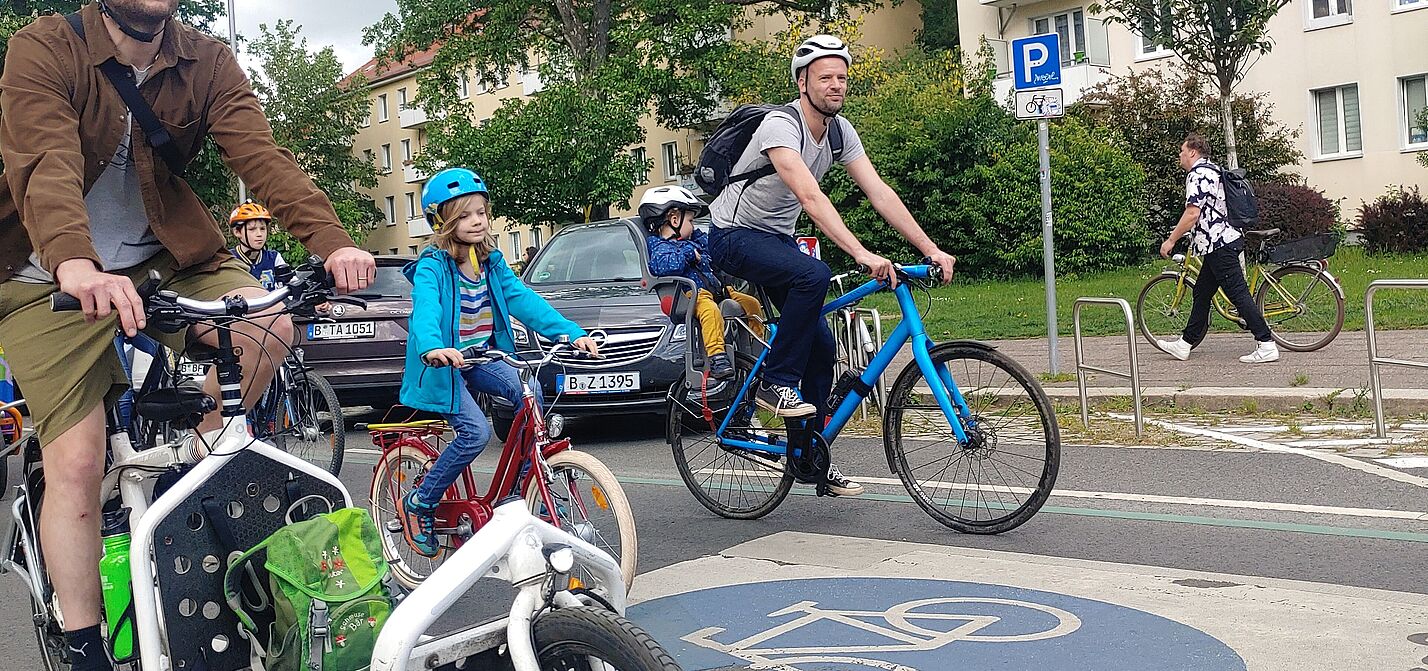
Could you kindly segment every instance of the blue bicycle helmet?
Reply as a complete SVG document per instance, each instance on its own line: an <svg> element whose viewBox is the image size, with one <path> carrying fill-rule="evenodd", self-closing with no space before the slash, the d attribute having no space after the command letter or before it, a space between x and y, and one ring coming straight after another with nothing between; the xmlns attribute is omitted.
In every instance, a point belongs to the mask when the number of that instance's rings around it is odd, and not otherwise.
<svg viewBox="0 0 1428 671"><path fill-rule="evenodd" d="M473 194L481 194L489 197L489 192L483 179L474 171L463 168L450 168L441 171L431 177L423 188L422 197L422 210L433 231L438 231L441 225L438 212L441 204L458 197Z"/></svg>

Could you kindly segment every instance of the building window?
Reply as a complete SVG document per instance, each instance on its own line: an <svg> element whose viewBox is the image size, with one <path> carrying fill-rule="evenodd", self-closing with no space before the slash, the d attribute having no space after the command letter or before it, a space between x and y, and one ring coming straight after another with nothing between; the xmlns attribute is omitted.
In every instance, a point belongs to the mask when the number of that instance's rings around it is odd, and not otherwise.
<svg viewBox="0 0 1428 671"><path fill-rule="evenodd" d="M395 209L395 196L385 196L385 211L387 223L388 226L393 226L396 224Z"/></svg>
<svg viewBox="0 0 1428 671"><path fill-rule="evenodd" d="M381 94L377 96L378 118L379 123L383 123L389 121L389 114L386 94Z"/></svg>
<svg viewBox="0 0 1428 671"><path fill-rule="evenodd" d="M372 120L372 112L370 104L363 117L360 122L360 126L364 128L370 127Z"/></svg>
<svg viewBox="0 0 1428 671"><path fill-rule="evenodd" d="M662 145L662 154L664 162L664 173L665 181L674 181L678 176L679 161L678 146L676 142L667 142Z"/></svg>
<svg viewBox="0 0 1428 671"><path fill-rule="evenodd" d="M1393 11L1406 11L1414 9L1428 8L1428 0L1395 0L1393 7Z"/></svg>
<svg viewBox="0 0 1428 671"><path fill-rule="evenodd" d="M512 258L517 259L521 258L523 250L521 246L521 235L519 231L511 231L508 233L510 241Z"/></svg>
<svg viewBox="0 0 1428 671"><path fill-rule="evenodd" d="M544 89L544 83L537 65L533 65L528 67L523 68L521 72L523 88L523 93L528 96L538 93Z"/></svg>
<svg viewBox="0 0 1428 671"><path fill-rule="evenodd" d="M381 148L381 157L382 161L381 166L383 173L390 173L392 169L392 160L390 144L384 144Z"/></svg>
<svg viewBox="0 0 1428 671"><path fill-rule="evenodd" d="M402 139L401 144L402 158L404 165L409 164L412 160L412 154L411 139Z"/></svg>
<svg viewBox="0 0 1428 671"><path fill-rule="evenodd" d="M1310 0L1305 3L1306 19L1306 30L1310 30L1347 24L1353 21L1351 0Z"/></svg>
<svg viewBox="0 0 1428 671"><path fill-rule="evenodd" d="M483 79L478 78L476 84L476 91L477 95L485 94L491 91L492 87Z"/></svg>
<svg viewBox="0 0 1428 671"><path fill-rule="evenodd" d="M1317 155L1321 158L1333 158L1359 155L1362 151L1359 100L1357 84L1341 86L1312 91L1317 123Z"/></svg>
<svg viewBox="0 0 1428 671"><path fill-rule="evenodd" d="M630 154L638 165L639 175L636 180L636 185L641 185L649 183L649 174L647 153L645 147L640 147L631 150Z"/></svg>
<svg viewBox="0 0 1428 671"><path fill-rule="evenodd" d="M418 253L418 246L416 245L410 245L409 248L411 254L414 255Z"/></svg>
<svg viewBox="0 0 1428 671"><path fill-rule="evenodd" d="M367 165L374 165L375 161L375 155L373 149L364 149L363 154Z"/></svg>
<svg viewBox="0 0 1428 671"><path fill-rule="evenodd" d="M1404 149L1428 149L1428 122L1424 118L1425 109L1428 109L1428 75L1420 75L1400 79L1402 126L1405 130L1404 137Z"/></svg>
<svg viewBox="0 0 1428 671"><path fill-rule="evenodd" d="M541 228L537 226L532 228L532 245L538 249L542 246L542 232Z"/></svg>
<svg viewBox="0 0 1428 671"><path fill-rule="evenodd" d="M399 252L399 248L390 248L389 250L389 254L394 255L395 255Z"/></svg>
<svg viewBox="0 0 1428 671"><path fill-rule="evenodd" d="M1054 32L1059 35L1060 56L1063 64L1070 64L1074 62L1076 53L1084 54L1086 50L1085 25L1083 10L1076 9L1049 16L1032 19L1032 34L1048 34Z"/></svg>
<svg viewBox="0 0 1428 671"><path fill-rule="evenodd" d="M404 87L397 90L397 102L399 110L408 108L408 102L407 89Z"/></svg>
<svg viewBox="0 0 1428 671"><path fill-rule="evenodd" d="M415 196L415 192L406 192L405 195L407 210L409 214L409 219L416 219L419 215L417 208Z"/></svg>
<svg viewBox="0 0 1428 671"><path fill-rule="evenodd" d="M458 77L458 87L459 97L462 99L466 99L470 97L469 72L463 70Z"/></svg>
<svg viewBox="0 0 1428 671"><path fill-rule="evenodd" d="M1170 56L1174 52L1168 47L1169 38L1173 30L1173 21L1168 3L1156 3L1159 10L1158 16L1140 25L1136 31L1137 39L1137 60L1145 60Z"/></svg>

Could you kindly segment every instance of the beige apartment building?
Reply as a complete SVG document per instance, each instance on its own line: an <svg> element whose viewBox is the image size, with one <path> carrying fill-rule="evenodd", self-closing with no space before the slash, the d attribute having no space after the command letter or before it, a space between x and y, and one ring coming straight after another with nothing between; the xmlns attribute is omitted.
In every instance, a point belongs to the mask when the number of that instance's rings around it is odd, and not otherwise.
<svg viewBox="0 0 1428 671"><path fill-rule="evenodd" d="M1344 216L1352 219L1361 199L1370 200L1391 185L1428 183L1428 171L1415 162L1415 155L1428 149L1428 130L1412 122L1428 102L1425 86L1428 63L1428 0L1293 0L1269 23L1274 49L1255 64L1237 90L1267 93L1278 121L1303 132L1298 140L1305 159L1297 170L1331 198L1344 198ZM997 100L1008 100L1012 86L1007 49L1011 39L1054 32L1060 36L1064 94L1068 102L1078 99L1082 91L1117 74L1153 67L1177 69L1186 67L1174 56L1121 23L1109 24L1090 11L1090 0L957 0L963 51L975 52L984 36L993 48L1002 76L996 81ZM1166 161L1174 160L1176 147L1166 147Z"/></svg>
<svg viewBox="0 0 1428 671"><path fill-rule="evenodd" d="M432 61L432 50L411 55L403 62L379 68L375 58L351 74L365 77L372 109L354 139L353 150L379 166L378 186L367 191L383 215L364 246L374 254L416 254L431 232L420 210L421 189L428 177L410 162L425 148L427 115L414 104L419 77ZM689 174L707 135L717 124L717 117L696 128L663 128L650 115L640 122L647 135L643 144L629 149L635 157L650 160L649 169L633 187L630 202L635 207L646 189L678 183L699 192ZM893 53L908 48L921 24L921 5L913 0L863 16L863 46L876 46ZM461 95L471 104L477 120L490 117L505 99L533 95L543 87L535 72L512 72L504 82L481 82L468 75L459 84ZM510 259L518 258L526 246L542 246L555 231L553 227L518 226L503 218L493 222L501 249ZM735 39L767 39L788 26L780 18L756 17L750 29L735 34ZM612 209L612 216L630 216L635 211ZM790 83L789 100L797 95Z"/></svg>

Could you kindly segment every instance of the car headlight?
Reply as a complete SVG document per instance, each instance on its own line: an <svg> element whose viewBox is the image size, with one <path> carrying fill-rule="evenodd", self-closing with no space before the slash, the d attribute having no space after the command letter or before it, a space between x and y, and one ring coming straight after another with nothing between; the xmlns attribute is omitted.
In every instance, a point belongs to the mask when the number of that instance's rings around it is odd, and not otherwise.
<svg viewBox="0 0 1428 671"><path fill-rule="evenodd" d="M525 328L518 324L513 324L513 338L516 345L529 346L530 343L528 334Z"/></svg>
<svg viewBox="0 0 1428 671"><path fill-rule="evenodd" d="M686 339L687 335L687 329L686 324L676 324L671 335L671 341L682 341Z"/></svg>

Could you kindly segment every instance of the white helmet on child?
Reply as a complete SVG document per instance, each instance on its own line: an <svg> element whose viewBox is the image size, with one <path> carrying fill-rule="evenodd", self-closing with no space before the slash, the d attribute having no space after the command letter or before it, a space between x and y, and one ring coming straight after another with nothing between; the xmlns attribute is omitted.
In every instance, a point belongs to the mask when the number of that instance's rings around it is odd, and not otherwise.
<svg viewBox="0 0 1428 671"><path fill-rule="evenodd" d="M795 51L790 67L793 80L797 82L799 71L815 61L827 57L838 57L842 59L851 67L852 57L847 44L841 39L835 36L823 34L811 37L804 41Z"/></svg>
<svg viewBox="0 0 1428 671"><path fill-rule="evenodd" d="M687 189L679 186L662 186L649 189L642 195L638 210L638 215L648 229L658 230L668 212L675 209L690 211L700 214L706 209L706 204Z"/></svg>

